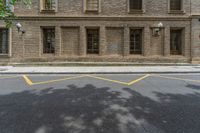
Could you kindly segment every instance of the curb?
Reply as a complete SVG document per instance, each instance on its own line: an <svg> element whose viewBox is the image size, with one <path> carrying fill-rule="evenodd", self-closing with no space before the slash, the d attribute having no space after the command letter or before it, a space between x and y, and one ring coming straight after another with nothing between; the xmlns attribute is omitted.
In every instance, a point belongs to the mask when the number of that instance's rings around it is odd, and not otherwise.
<svg viewBox="0 0 200 133"><path fill-rule="evenodd" d="M195 66L200 64L183 63L139 63L123 62L38 62L30 63L32 62L28 63L1 63L0 61L0 66L5 66L22 67L28 67L32 66L39 67L46 67L44 66L50 67L54 67L58 66L62 67L62 66L64 67L69 66L67 67L80 66L95 66L93 67L98 66Z"/></svg>
<svg viewBox="0 0 200 133"><path fill-rule="evenodd" d="M49 75L47 74L51 75L62 74L60 75L65 74L184 74L182 73L187 74L194 74L194 73L198 74L196 73L200 74L200 71L191 71L183 72L185 71L174 72L170 71L172 72L168 71L170 72L163 72L154 71L150 72L0 72L1 75L15 75L19 74L19 75L23 74L21 75L26 74L44 74L45 76L45 74Z"/></svg>

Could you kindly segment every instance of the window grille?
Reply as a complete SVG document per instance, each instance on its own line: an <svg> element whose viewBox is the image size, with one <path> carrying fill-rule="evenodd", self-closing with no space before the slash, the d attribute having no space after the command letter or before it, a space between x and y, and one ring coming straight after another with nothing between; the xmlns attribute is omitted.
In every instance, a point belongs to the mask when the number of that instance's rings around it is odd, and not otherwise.
<svg viewBox="0 0 200 133"><path fill-rule="evenodd" d="M55 53L55 29L53 28L45 28L47 29L43 29L43 53L48 53L46 54L51 53Z"/></svg>
<svg viewBox="0 0 200 133"><path fill-rule="evenodd" d="M98 54L99 52L99 29L87 29L87 53L90 54Z"/></svg>

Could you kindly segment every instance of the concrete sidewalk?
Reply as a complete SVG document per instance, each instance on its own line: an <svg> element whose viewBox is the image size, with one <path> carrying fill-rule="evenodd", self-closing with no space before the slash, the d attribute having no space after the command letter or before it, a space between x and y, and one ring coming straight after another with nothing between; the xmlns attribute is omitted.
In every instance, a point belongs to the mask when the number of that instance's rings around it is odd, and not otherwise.
<svg viewBox="0 0 200 133"><path fill-rule="evenodd" d="M147 73L200 73L200 66L198 65L194 66L194 65L190 66L100 66L96 67L92 66L84 67L83 66L79 67L78 66L72 67L73 66L69 67L22 67L4 66L0 67L0 74L128 74Z"/></svg>

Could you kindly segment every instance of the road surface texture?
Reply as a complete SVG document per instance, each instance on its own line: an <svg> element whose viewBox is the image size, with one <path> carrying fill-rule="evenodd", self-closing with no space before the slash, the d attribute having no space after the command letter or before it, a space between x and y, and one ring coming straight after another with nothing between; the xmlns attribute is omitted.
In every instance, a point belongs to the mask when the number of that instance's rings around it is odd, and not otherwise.
<svg viewBox="0 0 200 133"><path fill-rule="evenodd" d="M149 74L95 75L89 75L86 74L82 75L0 75L0 133L200 133L200 74Z"/></svg>

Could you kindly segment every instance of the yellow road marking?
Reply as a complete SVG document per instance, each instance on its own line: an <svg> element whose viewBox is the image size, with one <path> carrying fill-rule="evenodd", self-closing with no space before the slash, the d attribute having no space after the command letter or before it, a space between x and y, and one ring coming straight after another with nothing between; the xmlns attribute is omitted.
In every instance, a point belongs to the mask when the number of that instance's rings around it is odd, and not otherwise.
<svg viewBox="0 0 200 133"><path fill-rule="evenodd" d="M68 80L81 78L82 77L86 77L84 75L80 76L72 77L59 79L55 80L51 80L42 82L38 82L34 83L25 75L23 76L28 85L36 85L45 84L57 82Z"/></svg>
<svg viewBox="0 0 200 133"><path fill-rule="evenodd" d="M88 77L97 79L107 81L116 83L125 85L129 86L134 84L150 76L152 76L148 74L144 76L141 76L143 77L137 79L130 82L125 82L117 80L110 79L97 76L90 75L86 75L71 77L54 80L52 80L41 82L37 82L33 83L32 81L28 76L24 75L23 76L23 77L27 84L31 86L34 85L47 84L57 82L68 80L76 79L84 77Z"/></svg>
<svg viewBox="0 0 200 133"><path fill-rule="evenodd" d="M136 80L134 80L128 83L128 85L132 85L142 80L143 80L148 77L152 75L148 74Z"/></svg>
<svg viewBox="0 0 200 133"><path fill-rule="evenodd" d="M107 81L113 82L125 85L129 85L128 84L127 82L117 81L119 80L114 80L106 78L95 76L91 75L87 75L87 77L89 77L102 80Z"/></svg>
<svg viewBox="0 0 200 133"><path fill-rule="evenodd" d="M33 82L25 75L23 75L24 80L25 80L28 85L33 85Z"/></svg>
<svg viewBox="0 0 200 133"><path fill-rule="evenodd" d="M118 80L114 80L106 78L95 76L92 75L88 75L86 76L94 78L98 79L112 82L121 84L130 86L131 85L132 85L150 76L149 74L146 75L138 79L134 80L130 82L123 82Z"/></svg>
<svg viewBox="0 0 200 133"><path fill-rule="evenodd" d="M187 81L200 83L200 81L196 80L184 79L183 78L171 77L158 75L153 75L151 76L158 77L174 80L172 79L176 79L175 80Z"/></svg>
<svg viewBox="0 0 200 133"><path fill-rule="evenodd" d="M6 76L4 77L0 76L0 80L4 79L8 79L20 77L22 76Z"/></svg>

